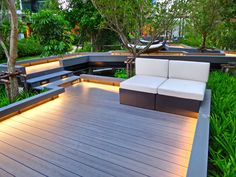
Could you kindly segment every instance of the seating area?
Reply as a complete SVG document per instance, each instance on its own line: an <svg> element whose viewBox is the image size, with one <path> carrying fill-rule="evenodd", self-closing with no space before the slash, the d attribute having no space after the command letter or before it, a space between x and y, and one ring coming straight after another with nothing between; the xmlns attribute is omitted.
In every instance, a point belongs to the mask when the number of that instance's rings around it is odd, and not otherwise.
<svg viewBox="0 0 236 177"><path fill-rule="evenodd" d="M177 114L192 117L197 117L200 105L204 98L206 86L208 79L210 67L210 64L205 62L200 62L180 61L159 59L137 58L135 63L135 67L136 75L128 80L121 82L120 87L120 103L133 106L149 109L165 112Z"/></svg>

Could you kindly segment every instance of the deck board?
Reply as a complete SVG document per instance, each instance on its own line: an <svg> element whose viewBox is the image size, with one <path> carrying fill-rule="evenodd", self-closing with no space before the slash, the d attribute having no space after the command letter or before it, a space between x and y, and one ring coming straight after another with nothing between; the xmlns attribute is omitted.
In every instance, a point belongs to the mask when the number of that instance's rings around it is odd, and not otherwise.
<svg viewBox="0 0 236 177"><path fill-rule="evenodd" d="M60 98L37 107L0 123L0 158L4 160L0 162L0 174L4 173L15 176L26 176L25 174L32 176L44 175L51 176L150 176L164 176L168 177L181 176L186 176L196 124L196 119L132 107L119 104L118 87L99 85L101 84L81 83L66 89L66 93L62 94ZM15 168L21 172L16 173Z"/></svg>
<svg viewBox="0 0 236 177"><path fill-rule="evenodd" d="M13 177L15 176L6 171L0 168L0 176L5 177Z"/></svg>

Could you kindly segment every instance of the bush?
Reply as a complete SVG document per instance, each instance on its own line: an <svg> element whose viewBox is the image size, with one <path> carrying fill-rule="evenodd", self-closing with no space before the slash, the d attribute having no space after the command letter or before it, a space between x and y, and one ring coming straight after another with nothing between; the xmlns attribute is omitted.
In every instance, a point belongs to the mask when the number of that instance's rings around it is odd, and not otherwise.
<svg viewBox="0 0 236 177"><path fill-rule="evenodd" d="M18 57L32 56L41 55L43 51L43 48L38 41L32 38L27 38L29 39L23 39L18 41Z"/></svg>
<svg viewBox="0 0 236 177"><path fill-rule="evenodd" d="M71 35L69 34L68 29L69 25L68 21L65 20L63 15L57 14L56 15L53 11L47 10L41 10L41 11L33 15L33 21L32 25L33 31L33 35L37 37L42 45L44 45L43 54L45 56L63 54L69 50L72 41L73 40Z"/></svg>
<svg viewBox="0 0 236 177"><path fill-rule="evenodd" d="M209 176L217 176L219 177L224 176L231 177L235 176L236 172L236 77L225 73L217 72L213 72L210 76L208 86L212 91L212 101L210 123L210 135L209 158Z"/></svg>
<svg viewBox="0 0 236 177"><path fill-rule="evenodd" d="M127 79L128 78L127 74L126 69L120 69L116 70L116 71L114 75L116 78L120 78Z"/></svg>
<svg viewBox="0 0 236 177"><path fill-rule="evenodd" d="M18 41L18 58L22 57L31 56L41 55L43 50L43 48L38 41L32 38L27 38L29 39L22 39ZM8 61L7 60L4 52L1 46L0 47L0 63L4 63Z"/></svg>

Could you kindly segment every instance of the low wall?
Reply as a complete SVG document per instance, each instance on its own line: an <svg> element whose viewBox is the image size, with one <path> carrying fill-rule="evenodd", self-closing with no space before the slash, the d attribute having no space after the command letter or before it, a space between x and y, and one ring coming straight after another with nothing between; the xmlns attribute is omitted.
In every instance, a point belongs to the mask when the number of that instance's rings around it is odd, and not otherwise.
<svg viewBox="0 0 236 177"><path fill-rule="evenodd" d="M64 88L60 87L55 87L53 88L49 88L49 90L43 93L41 93L35 96L16 102L4 107L0 108L0 121L12 116L20 113L25 111L38 105L46 102L56 98L60 94L64 92L65 90Z"/></svg>

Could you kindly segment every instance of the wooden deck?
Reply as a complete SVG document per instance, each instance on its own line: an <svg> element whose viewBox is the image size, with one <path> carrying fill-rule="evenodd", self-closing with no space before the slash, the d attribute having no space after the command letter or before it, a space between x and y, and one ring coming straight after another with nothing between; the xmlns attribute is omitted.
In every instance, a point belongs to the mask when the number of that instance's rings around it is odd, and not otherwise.
<svg viewBox="0 0 236 177"><path fill-rule="evenodd" d="M0 123L0 177L6 177L11 176L28 177L41 176L62 177L79 176L94 177L98 176L103 177L109 176L128 177L150 176L157 177L169 177L186 176L196 124L196 119L179 116L122 105L119 104L118 87L109 86L89 83L80 83L66 89L66 93L62 94L60 98L37 107L21 114L8 119Z"/></svg>

